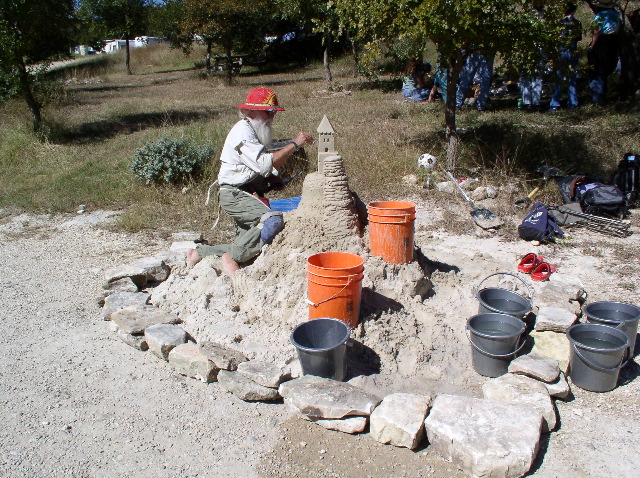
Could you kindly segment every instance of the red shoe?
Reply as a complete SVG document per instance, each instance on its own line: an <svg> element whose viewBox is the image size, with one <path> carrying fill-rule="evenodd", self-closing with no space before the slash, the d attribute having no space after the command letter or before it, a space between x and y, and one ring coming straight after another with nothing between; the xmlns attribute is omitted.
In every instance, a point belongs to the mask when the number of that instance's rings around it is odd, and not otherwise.
<svg viewBox="0 0 640 478"><path fill-rule="evenodd" d="M518 265L518 271L528 274L533 272L541 263L543 263L544 259L543 257L534 253L527 253L521 260Z"/></svg>
<svg viewBox="0 0 640 478"><path fill-rule="evenodd" d="M541 262L531 274L531 279L535 281L544 281L548 280L550 275L555 272L556 272L556 268L552 265L546 262Z"/></svg>

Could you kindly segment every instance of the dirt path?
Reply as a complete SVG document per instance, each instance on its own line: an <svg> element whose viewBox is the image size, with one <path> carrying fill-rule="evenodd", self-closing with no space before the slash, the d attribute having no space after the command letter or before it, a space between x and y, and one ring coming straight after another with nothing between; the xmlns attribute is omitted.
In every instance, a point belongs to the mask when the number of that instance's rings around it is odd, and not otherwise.
<svg viewBox="0 0 640 478"><path fill-rule="evenodd" d="M153 236L116 234L85 222L68 223L71 217L25 216L0 218L0 399L2 424L0 431L0 475L7 477L125 477L181 477L190 476L213 477L400 477L463 476L453 466L432 455L427 446L415 452L376 444L368 434L355 437L329 431L293 418L282 404L245 403L222 391L216 383L207 385L174 373L171 367L150 354L128 347L108 331L95 300L105 269L167 248L169 244ZM628 383L607 394L588 393L574 387L574 399L558 403L560 430L545 437L532 477L633 477L640 468L639 366L633 363L624 373ZM584 278L599 300L610 293L627 294L620 300L637 301L637 273L638 235L630 244L594 237L573 252L561 251L565 265L580 270L587 263L593 270ZM445 239L423 230L416 239L435 261L472 263L464 257L481 257L470 236ZM597 274L599 261L607 263L607 273L627 271L630 275L611 287ZM527 243L510 245L500 252L513 257L529 247ZM591 250L589 261L579 261ZM475 262L481 272L483 263Z"/></svg>

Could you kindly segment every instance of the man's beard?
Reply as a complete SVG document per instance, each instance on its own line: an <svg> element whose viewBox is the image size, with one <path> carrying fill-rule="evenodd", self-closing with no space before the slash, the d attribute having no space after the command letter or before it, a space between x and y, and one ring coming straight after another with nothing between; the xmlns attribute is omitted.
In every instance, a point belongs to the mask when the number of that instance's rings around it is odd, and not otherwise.
<svg viewBox="0 0 640 478"><path fill-rule="evenodd" d="M256 118L247 118L249 122L254 130L261 144L268 148L272 145L272 129L271 120L262 121Z"/></svg>

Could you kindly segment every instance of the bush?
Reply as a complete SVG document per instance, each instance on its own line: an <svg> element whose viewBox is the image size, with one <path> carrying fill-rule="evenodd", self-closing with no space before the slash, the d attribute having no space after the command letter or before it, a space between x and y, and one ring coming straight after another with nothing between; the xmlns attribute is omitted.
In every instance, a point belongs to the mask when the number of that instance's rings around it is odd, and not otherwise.
<svg viewBox="0 0 640 478"><path fill-rule="evenodd" d="M202 172L204 166L214 152L210 145L194 145L186 138L175 140L163 137L154 143L147 143L143 147L136 149L130 168L138 178L144 180L147 184L154 183L164 183L179 184L195 177Z"/></svg>

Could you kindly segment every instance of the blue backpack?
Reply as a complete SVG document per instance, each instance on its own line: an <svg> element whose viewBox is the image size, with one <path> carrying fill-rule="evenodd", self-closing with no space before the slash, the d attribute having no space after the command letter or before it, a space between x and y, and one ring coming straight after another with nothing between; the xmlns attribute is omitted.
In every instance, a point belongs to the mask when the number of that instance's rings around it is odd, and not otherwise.
<svg viewBox="0 0 640 478"><path fill-rule="evenodd" d="M563 231L558 227L555 216L541 203L535 203L518 227L518 233L521 238L528 241L538 241L542 242L547 240L556 235L560 237L564 235Z"/></svg>

